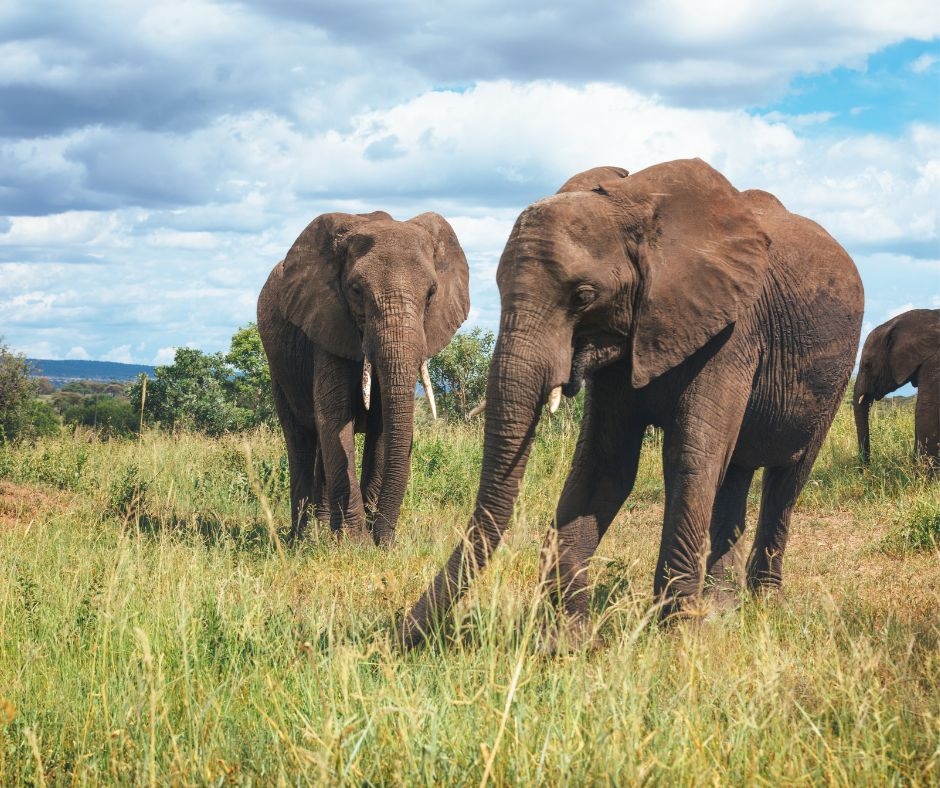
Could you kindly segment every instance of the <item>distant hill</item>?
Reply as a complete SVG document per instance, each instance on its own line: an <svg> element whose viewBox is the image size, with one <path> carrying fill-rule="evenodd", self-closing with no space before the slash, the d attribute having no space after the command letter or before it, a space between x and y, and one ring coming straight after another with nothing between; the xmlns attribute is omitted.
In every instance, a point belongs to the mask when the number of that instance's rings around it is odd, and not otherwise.
<svg viewBox="0 0 940 788"><path fill-rule="evenodd" d="M27 359L34 377L48 377L55 385L75 380L116 381L124 382L134 380L143 372L153 377L155 367L149 365L131 364L106 361Z"/></svg>

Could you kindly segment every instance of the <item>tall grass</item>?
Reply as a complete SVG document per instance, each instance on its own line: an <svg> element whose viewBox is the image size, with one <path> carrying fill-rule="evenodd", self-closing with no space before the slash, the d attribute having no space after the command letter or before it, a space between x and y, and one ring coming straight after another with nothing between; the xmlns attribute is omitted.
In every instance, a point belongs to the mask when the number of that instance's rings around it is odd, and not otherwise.
<svg viewBox="0 0 940 788"><path fill-rule="evenodd" d="M594 616L604 647L546 659L534 647L538 550L568 469L578 427L567 415L542 424L507 543L458 613L458 626L445 642L406 656L393 649L390 633L396 614L416 598L452 547L473 503L481 456L481 428L420 424L415 440L412 477L394 550L356 549L314 531L302 549L279 553L270 537L269 511L282 534L287 528L287 468L280 436L271 430L217 439L146 432L139 442L100 442L83 432L0 451L0 629L0 783L462 783L734 783L937 784L940 776L940 555L931 534L940 512L940 484L914 462L911 408L876 408L872 423L873 463L859 467L849 411L841 411L794 517L783 598L763 604L747 599L740 610L700 626L658 627L649 623L652 575L663 512L659 436L649 435L634 494L611 529L594 563Z"/></svg>

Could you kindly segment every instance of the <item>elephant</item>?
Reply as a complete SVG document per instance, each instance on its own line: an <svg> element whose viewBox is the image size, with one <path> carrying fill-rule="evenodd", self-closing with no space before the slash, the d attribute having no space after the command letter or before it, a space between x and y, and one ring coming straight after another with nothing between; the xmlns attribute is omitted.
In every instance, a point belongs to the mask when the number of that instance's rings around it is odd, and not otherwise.
<svg viewBox="0 0 940 788"><path fill-rule="evenodd" d="M634 485L644 433L650 424L663 430L664 520L654 578L657 616L673 621L736 605L741 590L772 593L780 589L791 512L843 396L854 362L862 320L863 288L855 265L843 248L817 223L789 212L773 195L760 190L739 191L700 158L658 164L631 175L617 167L596 169L602 180L576 175L555 194L531 205L518 217L496 270L501 300L500 326L488 380L483 459L476 502L464 537L423 595L395 626L402 647L415 648L434 632L497 547L510 519L544 404L554 411L563 393L571 398L586 383L584 414L569 473L540 556L540 582L558 613L555 626L547 626L542 647L551 651L561 644L589 643L587 563ZM756 468L764 468L759 518L749 558L741 551L748 491Z"/></svg>
<svg viewBox="0 0 940 788"><path fill-rule="evenodd" d="M909 382L918 389L915 411L915 443L918 451L924 454L935 468L940 467L940 367L940 309L913 309L897 316L875 328L866 339L862 352L858 372L853 391L853 408L860 452L865 464L870 461L869 415L872 403Z"/></svg>
<svg viewBox="0 0 940 788"><path fill-rule="evenodd" d="M429 212L400 222L379 211L366 214L328 213L317 217L307 226L268 277L257 302L258 328L268 361L277 413L287 445L290 478L291 542L302 537L313 504L318 520L328 520L333 533L357 542L391 546L409 476L416 381L420 375L434 413L433 394L426 361L446 345L469 312L468 264L452 227L441 215ZM361 480L356 479L354 432L364 432Z"/></svg>

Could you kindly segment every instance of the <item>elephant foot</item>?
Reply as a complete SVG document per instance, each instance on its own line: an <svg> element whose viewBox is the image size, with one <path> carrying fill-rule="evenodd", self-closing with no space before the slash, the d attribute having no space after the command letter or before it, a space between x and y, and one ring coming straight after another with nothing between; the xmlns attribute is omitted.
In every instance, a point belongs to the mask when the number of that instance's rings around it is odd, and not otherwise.
<svg viewBox="0 0 940 788"><path fill-rule="evenodd" d="M372 537L362 522L356 525L345 525L339 528L333 529L332 533L338 542L346 543L363 546L372 544Z"/></svg>
<svg viewBox="0 0 940 788"><path fill-rule="evenodd" d="M658 619L668 626L686 622L699 623L714 615L716 608L705 593L685 596L674 596L660 602Z"/></svg>
<svg viewBox="0 0 940 788"><path fill-rule="evenodd" d="M779 599L782 595L782 588L780 582L766 581L757 581L749 584L749 592L754 599L759 602L773 602Z"/></svg>
<svg viewBox="0 0 940 788"><path fill-rule="evenodd" d="M570 616L564 621L560 622L556 621L546 622L537 637L536 644L536 651L539 655L547 657L555 657L578 652L599 650L603 645L603 641L595 630L590 619L585 615Z"/></svg>
<svg viewBox="0 0 940 788"><path fill-rule="evenodd" d="M706 616L711 617L726 612L733 611L739 608L741 603L741 586L724 582L717 582L712 585L707 585L703 593L701 603L706 609Z"/></svg>

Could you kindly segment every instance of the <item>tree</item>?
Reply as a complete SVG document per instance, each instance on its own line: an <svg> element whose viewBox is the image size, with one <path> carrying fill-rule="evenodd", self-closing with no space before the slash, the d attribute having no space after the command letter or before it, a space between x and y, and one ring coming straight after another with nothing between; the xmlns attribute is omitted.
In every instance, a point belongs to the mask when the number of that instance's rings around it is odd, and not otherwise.
<svg viewBox="0 0 940 788"><path fill-rule="evenodd" d="M495 343L495 337L492 331L476 327L468 331L457 332L447 346L431 359L428 366L437 401L441 410L451 420L462 420L485 396L489 368Z"/></svg>
<svg viewBox="0 0 940 788"><path fill-rule="evenodd" d="M61 430L61 422L59 416L47 402L34 398L27 404L25 412L26 418L26 426L24 432L32 437L38 437L54 435Z"/></svg>
<svg viewBox="0 0 940 788"><path fill-rule="evenodd" d="M83 399L78 403L66 408L63 417L66 424L80 424L94 428L104 436L130 436L138 430L138 414L133 404L127 400L107 395L94 395Z"/></svg>
<svg viewBox="0 0 940 788"><path fill-rule="evenodd" d="M50 395L55 392L55 388L48 377L33 377L35 392L38 395Z"/></svg>
<svg viewBox="0 0 940 788"><path fill-rule="evenodd" d="M249 424L276 423L276 415L269 369L267 359L256 324L252 322L236 332L231 339L230 350L224 360L233 367L235 373L232 383L235 405L249 413Z"/></svg>
<svg viewBox="0 0 940 788"><path fill-rule="evenodd" d="M193 348L177 348L172 365L156 367L154 380L149 380L145 405L145 415L168 429L179 428L192 429L214 435L236 430L245 425L249 414L234 403L234 374L221 353L207 354ZM142 381L138 380L131 388L130 400L133 405L140 402Z"/></svg>
<svg viewBox="0 0 940 788"><path fill-rule="evenodd" d="M23 437L29 432L29 406L34 396L35 388L29 374L29 367L24 355L11 352L6 344L0 338L0 442Z"/></svg>

